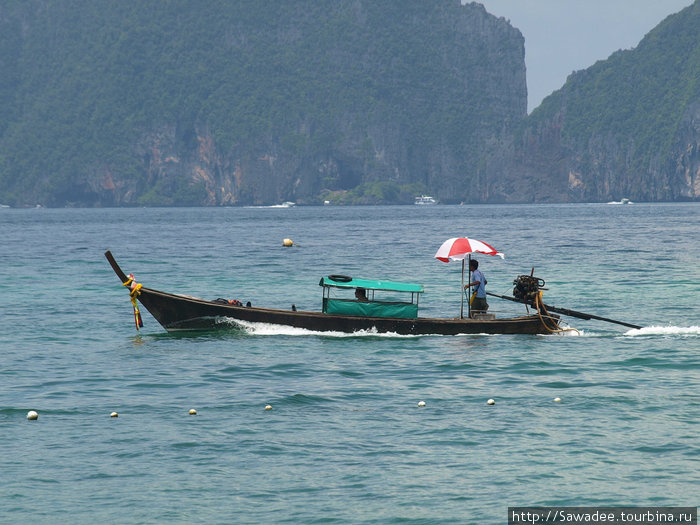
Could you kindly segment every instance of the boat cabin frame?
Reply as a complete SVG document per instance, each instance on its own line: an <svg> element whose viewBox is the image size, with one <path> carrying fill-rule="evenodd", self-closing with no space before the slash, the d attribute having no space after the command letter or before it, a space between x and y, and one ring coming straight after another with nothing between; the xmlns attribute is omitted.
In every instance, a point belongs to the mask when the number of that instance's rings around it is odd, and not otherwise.
<svg viewBox="0 0 700 525"><path fill-rule="evenodd" d="M362 279L357 279L340 275L331 275L322 278L319 283L323 290L322 312L325 314L366 317L387 317L413 319L418 318L419 295L424 292L423 285L410 283ZM355 298L334 297L331 292L339 290L352 290L363 289L366 294L366 300L359 300Z"/></svg>

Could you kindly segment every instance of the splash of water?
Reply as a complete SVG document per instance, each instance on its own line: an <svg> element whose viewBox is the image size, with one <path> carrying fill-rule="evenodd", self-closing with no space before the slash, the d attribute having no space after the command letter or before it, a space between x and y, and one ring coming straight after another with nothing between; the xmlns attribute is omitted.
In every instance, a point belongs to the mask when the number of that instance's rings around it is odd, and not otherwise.
<svg viewBox="0 0 700 525"><path fill-rule="evenodd" d="M700 335L700 326L678 327L680 326L650 326L639 329L632 329L624 333L624 335L631 336L670 335L677 336L696 336Z"/></svg>
<svg viewBox="0 0 700 525"><path fill-rule="evenodd" d="M218 322L228 324L232 327L238 328L251 335L273 335L302 336L317 335L329 337L358 337L369 336L374 337L407 338L420 337L416 335L403 335L392 332L380 333L375 329L365 330L361 330L350 333L335 331L318 331L284 325L280 325L265 323L251 322L229 318L225 318Z"/></svg>

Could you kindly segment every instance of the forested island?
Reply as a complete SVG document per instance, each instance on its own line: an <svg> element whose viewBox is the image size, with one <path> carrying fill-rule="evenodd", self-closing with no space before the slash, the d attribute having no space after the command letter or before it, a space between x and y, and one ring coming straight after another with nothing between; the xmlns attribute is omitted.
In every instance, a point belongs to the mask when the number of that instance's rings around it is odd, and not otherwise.
<svg viewBox="0 0 700 525"><path fill-rule="evenodd" d="M625 197L641 201L697 200L700 192L700 1L663 21L632 50L620 51L571 77L528 117L523 36L504 19L492 16L479 3L359 0L275 2L252 0L193 2L187 0L128 2L61 0L7 0L0 8L0 202L13 206L161 206L262 205L282 202L351 204L412 203L416 194L429 193L444 203L608 201Z"/></svg>

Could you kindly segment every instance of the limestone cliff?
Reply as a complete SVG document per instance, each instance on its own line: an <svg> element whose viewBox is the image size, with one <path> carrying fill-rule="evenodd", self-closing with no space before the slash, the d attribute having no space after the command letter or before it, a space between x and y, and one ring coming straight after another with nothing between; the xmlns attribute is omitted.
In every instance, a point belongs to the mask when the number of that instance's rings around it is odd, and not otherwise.
<svg viewBox="0 0 700 525"><path fill-rule="evenodd" d="M480 156L490 143L501 141L527 113L523 36L503 19L488 14L480 4L461 4L460 0L422 1L339 0L331 2L213 1L195 6L187 1L129 3L31 0L0 9L0 36L0 46L5 47L16 99L11 121L0 125L0 202L89 205L206 205L271 204L287 200L316 204L324 192L341 192L376 183L429 190L443 202L477 201L474 185Z"/></svg>
<svg viewBox="0 0 700 525"><path fill-rule="evenodd" d="M267 0L211 0L202 4L184 0L128 2L68 0L7 0L0 5L0 204L61 206L208 205L273 204L289 200L312 205L328 198L340 203L410 203L415 195L428 192L443 202L567 202L630 199L640 201L697 200L700 195L700 0L652 30L635 49L619 52L575 74L528 117L526 110L524 40L520 32L476 3L375 0L298 0L290 3Z"/></svg>
<svg viewBox="0 0 700 525"><path fill-rule="evenodd" d="M482 178L490 181L479 189L483 199L513 202L603 202L627 198L637 201L664 201L697 200L700 196L700 37L700 1L666 19L647 35L635 49L619 52L587 69L571 75L564 86L545 100L526 120L512 140L499 145L506 154L489 159Z"/></svg>

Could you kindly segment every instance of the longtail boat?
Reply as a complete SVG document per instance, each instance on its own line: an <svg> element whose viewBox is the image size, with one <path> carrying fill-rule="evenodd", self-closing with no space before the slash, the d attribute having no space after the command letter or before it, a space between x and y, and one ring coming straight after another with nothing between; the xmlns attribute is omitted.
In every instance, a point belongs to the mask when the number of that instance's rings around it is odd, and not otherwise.
<svg viewBox="0 0 700 525"><path fill-rule="evenodd" d="M241 322L281 325L321 332L353 332L392 333L403 335L513 334L547 334L560 331L558 316L547 312L543 307L527 315L498 319L494 314L480 313L467 318L427 318L418 316L419 297L424 292L423 285L389 281L357 279L342 275L324 276L319 283L322 289L322 311L306 311L291 309L264 308L221 299L209 300L190 296L164 292L143 286L120 268L109 250L104 254L124 286L128 287L133 307L137 329L142 325L138 302L168 331L208 330ZM356 298L339 297L335 295L356 292Z"/></svg>

